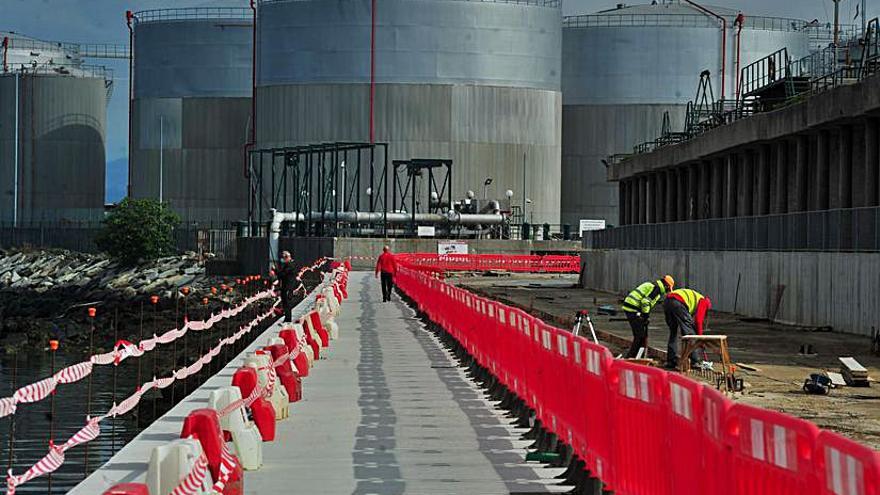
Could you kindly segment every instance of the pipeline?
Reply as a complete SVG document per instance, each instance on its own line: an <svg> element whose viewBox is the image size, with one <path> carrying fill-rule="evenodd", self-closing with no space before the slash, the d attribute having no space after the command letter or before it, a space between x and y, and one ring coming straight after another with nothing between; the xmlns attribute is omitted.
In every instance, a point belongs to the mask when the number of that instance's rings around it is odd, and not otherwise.
<svg viewBox="0 0 880 495"><path fill-rule="evenodd" d="M132 197L132 156L134 151L133 146L133 134L132 130L133 122L133 69L134 47L134 34L132 24L135 17L132 11L127 10L125 14L127 27L129 31L129 99L129 117L128 122L129 126L128 133L128 169L127 192L128 198Z"/></svg>
<svg viewBox="0 0 880 495"><path fill-rule="evenodd" d="M8 37L4 36L2 43L3 54L2 57L2 69L3 73L8 72L7 57L9 42L10 41Z"/></svg>
<svg viewBox="0 0 880 495"><path fill-rule="evenodd" d="M248 165L249 151L255 146L256 140L256 76L257 54L257 15L256 0L250 0L250 7L252 11L253 22L252 35L252 85L250 127L243 154L243 177L249 177Z"/></svg>
<svg viewBox="0 0 880 495"><path fill-rule="evenodd" d="M745 16L741 13L739 13L736 18L734 23L737 28L736 39L736 84L735 88L736 92L736 100L739 101L741 92L741 75L740 71L741 47L741 35L745 20Z"/></svg>
<svg viewBox="0 0 880 495"><path fill-rule="evenodd" d="M721 65L721 100L725 100L726 74L726 52L727 20L723 17L691 0L683 0L699 10L720 20L722 24Z"/></svg>
<svg viewBox="0 0 880 495"><path fill-rule="evenodd" d="M504 223L504 217L499 212L478 214L467 214L451 211L446 214L428 213L378 212L362 212L356 211L334 212L278 212L275 208L271 209L272 218L269 231L269 260L273 263L278 261L278 244L280 236L282 222L327 221L336 221L352 223L373 223L386 222L390 224L406 224L411 222L420 223L463 225L498 225Z"/></svg>

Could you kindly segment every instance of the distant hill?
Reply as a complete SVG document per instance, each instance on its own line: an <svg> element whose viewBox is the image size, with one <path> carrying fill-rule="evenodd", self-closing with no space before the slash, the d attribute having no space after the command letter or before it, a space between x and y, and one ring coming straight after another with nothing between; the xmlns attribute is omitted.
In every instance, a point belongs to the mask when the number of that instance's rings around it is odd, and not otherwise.
<svg viewBox="0 0 880 495"><path fill-rule="evenodd" d="M111 161L107 162L106 167L105 194L105 202L117 202L123 199L126 195L128 175L128 158L124 157Z"/></svg>

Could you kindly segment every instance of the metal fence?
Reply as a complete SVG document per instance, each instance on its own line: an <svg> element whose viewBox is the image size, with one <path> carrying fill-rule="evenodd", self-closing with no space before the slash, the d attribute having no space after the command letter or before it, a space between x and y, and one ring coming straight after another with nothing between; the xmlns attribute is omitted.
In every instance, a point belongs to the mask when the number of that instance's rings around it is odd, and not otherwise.
<svg viewBox="0 0 880 495"><path fill-rule="evenodd" d="M719 28L719 20L700 13L688 14L650 13L645 14L611 13L604 14L586 14L563 17L563 27L569 28L592 27L676 27ZM775 31L798 31L804 27L804 22L796 19L773 17L750 17L746 24L749 29ZM729 16L728 23L732 26L736 16Z"/></svg>
<svg viewBox="0 0 880 495"><path fill-rule="evenodd" d="M630 225L600 231L586 232L583 241L584 248L602 249L689 250L718 251L809 251L832 252L880 252L880 207L870 207L773 215L654 224Z"/></svg>
<svg viewBox="0 0 880 495"><path fill-rule="evenodd" d="M90 253L99 252L95 241L101 229L101 223L83 222L81 223L41 223L21 224L14 226L8 223L0 223L0 248L57 248ZM212 253L219 259L236 260L236 248L237 230L221 226L208 226L184 225L175 229L173 234L175 246L179 252L190 251L200 253Z"/></svg>

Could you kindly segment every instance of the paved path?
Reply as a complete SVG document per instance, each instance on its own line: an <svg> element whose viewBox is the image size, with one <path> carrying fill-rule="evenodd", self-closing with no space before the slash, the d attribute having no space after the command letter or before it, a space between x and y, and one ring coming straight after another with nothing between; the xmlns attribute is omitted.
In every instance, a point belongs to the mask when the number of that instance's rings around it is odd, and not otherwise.
<svg viewBox="0 0 880 495"><path fill-rule="evenodd" d="M336 495L455 494L488 495L564 492L564 487L550 486L560 470L524 463L525 447L532 442L518 439L524 430L513 428L476 387L406 305L398 301L382 304L379 283L369 273L351 274L349 295L338 321L340 336L304 381L304 400L291 405L291 418L278 424L275 441L263 444L264 467L245 473L245 494ZM209 391L229 384L232 375L247 354L280 330L277 323L227 366L130 442L113 458L70 492L76 495L99 494L116 482L143 481L152 448L178 438L183 420L191 410L206 406ZM302 314L311 303L311 297L295 309L295 316Z"/></svg>
<svg viewBox="0 0 880 495"><path fill-rule="evenodd" d="M430 332L426 331L409 307L399 301L382 304L379 283L368 273L352 273L349 298L338 321L341 338L332 343L326 359L320 360L304 383L304 400L294 405L291 420L280 423L277 441L264 445L264 468L245 475L246 494L288 493L293 494L496 494L561 492L561 487L550 487L552 476L562 471L523 463L527 441L516 440L523 431L512 428L468 379Z"/></svg>

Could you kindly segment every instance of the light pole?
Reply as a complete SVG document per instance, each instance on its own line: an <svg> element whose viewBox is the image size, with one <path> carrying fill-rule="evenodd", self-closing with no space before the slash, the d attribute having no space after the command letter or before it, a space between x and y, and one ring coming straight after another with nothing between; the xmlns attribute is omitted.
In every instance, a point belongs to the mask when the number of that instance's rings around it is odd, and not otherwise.
<svg viewBox="0 0 880 495"><path fill-rule="evenodd" d="M160 146L159 163L159 186L158 190L159 194L159 202L162 203L163 201L163 174L164 142L164 115L160 115L159 124L160 122L160 138L159 142Z"/></svg>

